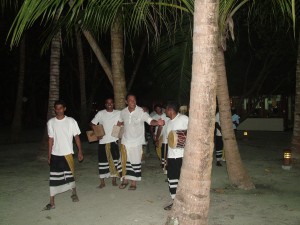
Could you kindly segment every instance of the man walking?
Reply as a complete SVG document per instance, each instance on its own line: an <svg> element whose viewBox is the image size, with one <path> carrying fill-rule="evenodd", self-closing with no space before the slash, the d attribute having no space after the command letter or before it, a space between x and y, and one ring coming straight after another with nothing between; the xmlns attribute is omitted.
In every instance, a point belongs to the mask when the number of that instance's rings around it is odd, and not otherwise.
<svg viewBox="0 0 300 225"><path fill-rule="evenodd" d="M48 133L48 163L50 166L50 203L45 206L44 210L49 210L55 208L55 204L54 199L55 195L64 192L68 190L72 190L72 194L71 197L73 202L78 202L79 200L76 191L74 172L75 172L74 168L73 153L74 155L73 146L73 137L74 137L78 150L78 160L81 161L83 160L83 155L81 146L81 142L79 137L80 133L80 130L77 123L73 118L65 116L66 106L64 101L59 100L54 103L54 108L56 116L48 121L47 125Z"/></svg>
<svg viewBox="0 0 300 225"><path fill-rule="evenodd" d="M119 126L124 125L124 131L121 142L122 146L121 152L126 152L126 156L122 155L122 161L126 161L126 172L123 171L122 176L122 182L119 188L124 190L128 184L128 180L132 180L129 189L130 190L136 190L136 181L141 181L141 168L142 146L145 142L145 138L144 133L145 133L144 122L146 122L150 125L158 126L157 125L163 126L165 122L161 119L157 121L152 119L147 112L146 112L140 107L136 105L136 99L135 95L129 94L126 99L127 107L121 111L120 118L118 124ZM122 168L125 168L124 164ZM126 157L126 160L123 159ZM123 151L125 147L125 151Z"/></svg>

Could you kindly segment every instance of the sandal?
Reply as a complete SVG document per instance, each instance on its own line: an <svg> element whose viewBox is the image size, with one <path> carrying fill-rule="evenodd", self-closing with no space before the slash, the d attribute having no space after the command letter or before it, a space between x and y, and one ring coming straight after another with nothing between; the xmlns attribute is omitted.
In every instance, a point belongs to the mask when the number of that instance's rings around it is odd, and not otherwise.
<svg viewBox="0 0 300 225"><path fill-rule="evenodd" d="M76 195L78 194L72 194L71 197L73 202L78 202L79 200L78 196Z"/></svg>
<svg viewBox="0 0 300 225"><path fill-rule="evenodd" d="M51 205L50 203L46 205L43 209L44 210L42 211L47 210L55 209L55 205Z"/></svg>
<svg viewBox="0 0 300 225"><path fill-rule="evenodd" d="M131 186L127 189L130 190L136 190L136 186L134 185L129 185Z"/></svg>
<svg viewBox="0 0 300 225"><path fill-rule="evenodd" d="M119 185L119 189L125 189L128 185L128 183L122 183Z"/></svg>
<svg viewBox="0 0 300 225"><path fill-rule="evenodd" d="M171 204L165 207L164 206L164 210L171 210L173 205L173 203L171 203Z"/></svg>

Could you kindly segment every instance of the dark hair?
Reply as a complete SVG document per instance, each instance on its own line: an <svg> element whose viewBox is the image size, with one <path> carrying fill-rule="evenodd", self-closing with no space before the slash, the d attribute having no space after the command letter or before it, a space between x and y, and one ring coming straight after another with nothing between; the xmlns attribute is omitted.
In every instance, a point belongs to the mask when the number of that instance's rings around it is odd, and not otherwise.
<svg viewBox="0 0 300 225"><path fill-rule="evenodd" d="M107 100L112 100L114 103L114 99L111 97L109 97L105 99L104 103L106 104Z"/></svg>
<svg viewBox="0 0 300 225"><path fill-rule="evenodd" d="M154 107L155 110L157 107L162 108L162 105L158 104L155 104Z"/></svg>
<svg viewBox="0 0 300 225"><path fill-rule="evenodd" d="M127 101L129 96L134 96L136 100L136 95L132 93L128 93L126 96L126 99Z"/></svg>
<svg viewBox="0 0 300 225"><path fill-rule="evenodd" d="M56 100L54 103L54 107L58 105L62 105L65 109L66 105L66 104L64 100Z"/></svg>
<svg viewBox="0 0 300 225"><path fill-rule="evenodd" d="M168 108L172 108L177 114L179 111L179 104L175 101L170 101L168 103L167 101L166 107Z"/></svg>

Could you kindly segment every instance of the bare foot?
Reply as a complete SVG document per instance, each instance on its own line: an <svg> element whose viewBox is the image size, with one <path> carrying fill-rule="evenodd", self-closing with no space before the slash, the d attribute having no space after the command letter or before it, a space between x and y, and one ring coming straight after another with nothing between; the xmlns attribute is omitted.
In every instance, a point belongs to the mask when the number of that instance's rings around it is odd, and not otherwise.
<svg viewBox="0 0 300 225"><path fill-rule="evenodd" d="M105 183L101 183L97 188L101 189L105 187Z"/></svg>
<svg viewBox="0 0 300 225"><path fill-rule="evenodd" d="M114 178L116 177L112 178L112 184L113 186L117 186L116 178Z"/></svg>

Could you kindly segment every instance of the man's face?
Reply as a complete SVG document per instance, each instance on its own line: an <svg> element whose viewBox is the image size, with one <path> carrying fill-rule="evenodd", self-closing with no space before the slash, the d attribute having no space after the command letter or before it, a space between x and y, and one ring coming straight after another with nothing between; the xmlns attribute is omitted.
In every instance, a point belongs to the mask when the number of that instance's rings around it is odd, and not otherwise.
<svg viewBox="0 0 300 225"><path fill-rule="evenodd" d="M162 108L157 106L155 109L155 111L157 114L161 114L162 112Z"/></svg>
<svg viewBox="0 0 300 225"><path fill-rule="evenodd" d="M60 103L59 105L55 105L54 110L55 110L55 114L58 116L63 116L66 109L67 108L62 105Z"/></svg>
<svg viewBox="0 0 300 225"><path fill-rule="evenodd" d="M114 104L113 100L111 99L107 99L105 103L105 106L106 110L111 111L109 110L113 110Z"/></svg>
<svg viewBox="0 0 300 225"><path fill-rule="evenodd" d="M170 118L171 117L172 109L173 108L168 107L167 106L165 111L166 115Z"/></svg>
<svg viewBox="0 0 300 225"><path fill-rule="evenodd" d="M136 100L135 96L131 95L129 97L128 95L127 101L128 107L131 109L135 109L136 105Z"/></svg>

